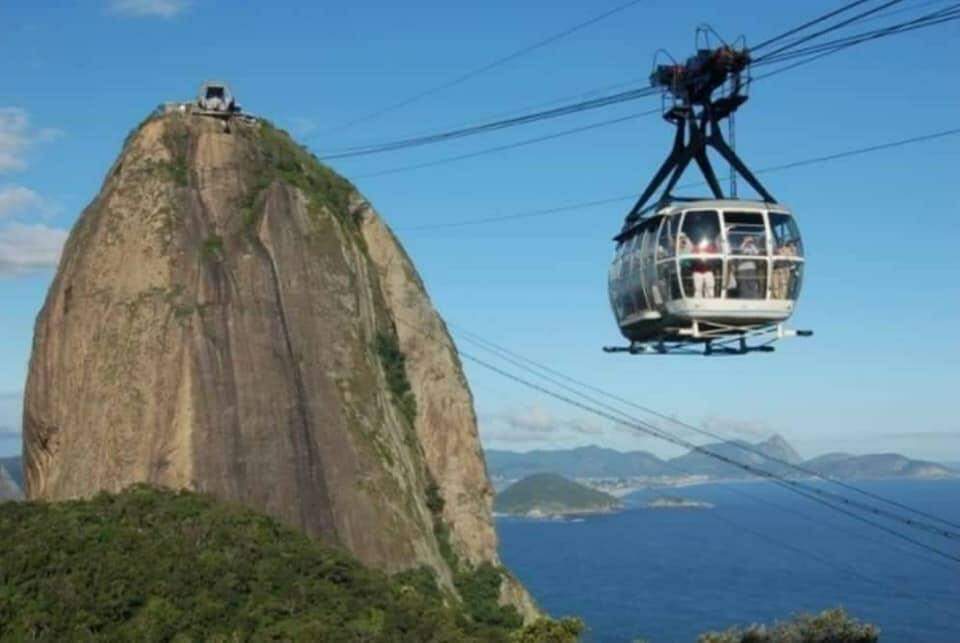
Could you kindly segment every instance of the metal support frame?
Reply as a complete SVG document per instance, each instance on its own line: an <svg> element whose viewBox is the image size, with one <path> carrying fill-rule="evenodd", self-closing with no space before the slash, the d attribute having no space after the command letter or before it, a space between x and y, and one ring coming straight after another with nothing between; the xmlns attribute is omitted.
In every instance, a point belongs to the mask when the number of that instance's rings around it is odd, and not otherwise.
<svg viewBox="0 0 960 643"><path fill-rule="evenodd" d="M670 201L672 192L691 160L695 161L715 198L724 199L725 195L707 154L707 148L712 148L729 163L734 173L741 175L765 202L776 203L775 199L728 144L721 133L720 121L734 112L747 99L739 95L740 100L721 99L728 101L721 106L712 102L706 103L697 114L692 106L674 107L664 117L675 124L676 132L672 149L627 216L627 221L632 222L639 218L645 206L664 181L669 177L658 203Z"/></svg>
<svg viewBox="0 0 960 643"><path fill-rule="evenodd" d="M694 321L690 327L682 329L676 334L688 336L689 340L670 339L659 339L646 342L633 342L627 346L609 346L602 348L606 353L628 353L634 355L688 355L721 356L744 355L754 352L774 352L775 348L772 344L777 341L789 337L811 337L814 331L792 329L785 327L782 323L739 327L703 322ZM761 340L760 343L750 344L750 339ZM707 327L701 329L701 324Z"/></svg>

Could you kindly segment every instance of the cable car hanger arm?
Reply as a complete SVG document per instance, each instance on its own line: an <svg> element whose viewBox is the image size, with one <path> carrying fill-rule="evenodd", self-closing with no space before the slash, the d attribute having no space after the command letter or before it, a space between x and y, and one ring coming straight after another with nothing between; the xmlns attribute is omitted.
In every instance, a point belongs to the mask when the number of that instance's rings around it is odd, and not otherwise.
<svg viewBox="0 0 960 643"><path fill-rule="evenodd" d="M755 191L768 203L777 201L749 169L723 137L719 123L734 113L749 98L741 92L745 84L741 79L741 73L749 66L751 59L746 49L735 50L726 44L716 49L701 49L684 64L658 65L651 75L651 86L662 88L665 96L671 96L674 103L664 114L664 118L675 125L676 133L671 151L628 214L625 228L630 227L641 217L644 208L663 183L668 181L657 203L662 204L670 200L672 191L691 161L695 160L715 197L721 200L725 197L707 154L707 148L711 147L731 165L733 172L742 176ZM729 82L729 94L714 98L714 93Z"/></svg>

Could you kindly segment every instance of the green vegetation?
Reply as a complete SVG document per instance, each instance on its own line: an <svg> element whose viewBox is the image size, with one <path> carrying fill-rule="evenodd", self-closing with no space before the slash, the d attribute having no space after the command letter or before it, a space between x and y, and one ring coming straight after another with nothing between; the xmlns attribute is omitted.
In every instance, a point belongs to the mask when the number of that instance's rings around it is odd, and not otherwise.
<svg viewBox="0 0 960 643"><path fill-rule="evenodd" d="M205 258L210 259L220 259L223 255L223 239L218 235L211 235L205 239L202 248L202 253Z"/></svg>
<svg viewBox="0 0 960 643"><path fill-rule="evenodd" d="M517 620L499 620L478 607L489 603L495 574L485 569L467 589L464 605L444 599L430 570L421 567L392 577L364 567L345 553L304 537L267 517L193 493L164 491L137 485L118 495L101 494L93 500L56 503L0 503L0 640L225 641L255 640L508 642L574 641L578 631L576 622L541 622L521 629Z"/></svg>
<svg viewBox="0 0 960 643"><path fill-rule="evenodd" d="M753 625L745 629L734 628L721 632L705 633L698 638L698 643L876 643L879 639L879 629L873 625L861 623L849 617L843 609L825 610L818 615L801 614L789 621L775 624L771 627L760 625Z"/></svg>
<svg viewBox="0 0 960 643"><path fill-rule="evenodd" d="M434 480L430 479L426 491L426 503L433 515L434 532L440 552L454 574L454 584L472 624L476 627L489 628L495 631L502 629L517 630L522 624L522 618L514 606L502 606L499 602L501 586L507 574L506 570L485 562L475 567L467 565L461 561L454 550L450 540L450 531L442 516L444 501L440 493L439 487ZM566 619L562 623L578 633L582 630L582 625L577 621ZM576 635L566 639L535 639L547 641L561 641L576 640Z"/></svg>
<svg viewBox="0 0 960 643"><path fill-rule="evenodd" d="M565 643L577 640L584 629L584 624L580 619L568 618L557 620L542 618L529 625L513 636L514 643Z"/></svg>
<svg viewBox="0 0 960 643"><path fill-rule="evenodd" d="M619 507L620 503L615 497L574 482L555 474L534 474L517 482L498 494L494 503L494 511L513 514L527 514L531 513L550 514L583 513L598 511L608 511Z"/></svg>
<svg viewBox="0 0 960 643"><path fill-rule="evenodd" d="M279 179L290 185L301 189L313 207L325 207L335 215L344 220L349 220L350 198L355 190L351 183L320 163L314 155L299 145L284 131L276 128L264 120L260 125L258 147L264 154L269 174L265 187L274 179Z"/></svg>
<svg viewBox="0 0 960 643"><path fill-rule="evenodd" d="M172 156L172 161L162 164L163 169L177 186L186 187L189 181L188 157L190 149L190 133L187 125L183 122L182 117L174 117L164 129L163 134L163 143Z"/></svg>
<svg viewBox="0 0 960 643"><path fill-rule="evenodd" d="M396 337L392 334L381 332L376 335L375 349L380 359L394 403L403 417L412 426L415 420L417 411L416 399L411 387L406 370L406 359L404 354L400 349Z"/></svg>
<svg viewBox="0 0 960 643"><path fill-rule="evenodd" d="M504 571L488 562L484 562L472 569L457 571L454 579L457 590L461 597L464 607L473 623L495 630L500 629L514 630L522 626L522 619L514 606L504 606L499 604L500 588L504 578Z"/></svg>

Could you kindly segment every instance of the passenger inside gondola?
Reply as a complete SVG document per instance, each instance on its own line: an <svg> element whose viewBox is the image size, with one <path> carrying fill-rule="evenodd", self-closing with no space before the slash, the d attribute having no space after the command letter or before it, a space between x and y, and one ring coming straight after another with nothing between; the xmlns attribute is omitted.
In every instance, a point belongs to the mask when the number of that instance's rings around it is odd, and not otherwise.
<svg viewBox="0 0 960 643"><path fill-rule="evenodd" d="M736 277L738 285L738 294L741 298L750 299L759 299L765 296L761 291L759 262L751 259L744 259L735 262ZM757 244L753 236L746 236L737 250L737 254L747 256L756 256L760 254Z"/></svg>
<svg viewBox="0 0 960 643"><path fill-rule="evenodd" d="M769 217L771 230L773 234L773 253L778 256L790 256L803 257L803 248L798 229L792 216L784 213L770 212Z"/></svg>
<svg viewBox="0 0 960 643"><path fill-rule="evenodd" d="M681 275L684 286L684 293L687 297L698 298L717 298L717 283L722 263L719 259L707 258L720 254L719 240L720 232L718 213L711 211L693 211L685 214L680 237L680 255L695 255L696 258L683 260L681 266Z"/></svg>

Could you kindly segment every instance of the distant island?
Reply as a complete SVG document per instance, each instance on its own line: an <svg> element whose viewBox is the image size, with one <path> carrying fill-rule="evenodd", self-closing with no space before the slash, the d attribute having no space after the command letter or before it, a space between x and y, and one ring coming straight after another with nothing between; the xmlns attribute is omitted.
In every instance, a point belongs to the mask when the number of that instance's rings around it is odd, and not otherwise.
<svg viewBox="0 0 960 643"><path fill-rule="evenodd" d="M562 517L611 512L621 508L621 502L612 495L593 489L555 474L536 474L518 481L497 495L494 504L494 509L497 513L539 518L550 517Z"/></svg>
<svg viewBox="0 0 960 643"><path fill-rule="evenodd" d="M675 508L682 509L709 509L714 507L713 504L703 501L673 496L660 496L646 503L645 507L659 509L671 509Z"/></svg>
<svg viewBox="0 0 960 643"><path fill-rule="evenodd" d="M539 473L551 473L563 476L620 498L639 489L654 487L674 487L728 480L744 480L752 477L748 471L712 457L701 451L694 451L669 459L662 459L651 453L643 451L624 452L597 446L587 446L570 449L520 451L486 450L486 459L490 475L496 488L503 488L517 480ZM843 453L832 453L805 460L782 436L775 435L766 440L754 443L738 440L704 445L703 449L753 467L758 467L780 476L795 478L811 478L814 472L837 479L852 480L895 478L920 479L954 478L960 476L960 471L938 463L913 459L894 453L858 455ZM808 473L793 467L805 469Z"/></svg>

